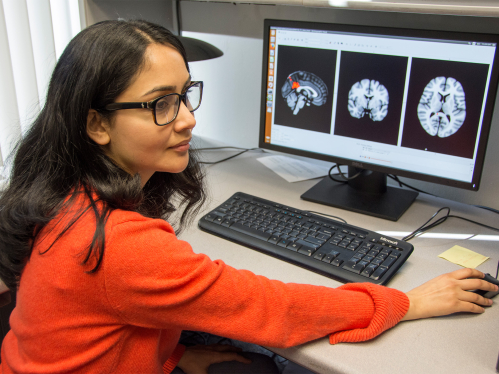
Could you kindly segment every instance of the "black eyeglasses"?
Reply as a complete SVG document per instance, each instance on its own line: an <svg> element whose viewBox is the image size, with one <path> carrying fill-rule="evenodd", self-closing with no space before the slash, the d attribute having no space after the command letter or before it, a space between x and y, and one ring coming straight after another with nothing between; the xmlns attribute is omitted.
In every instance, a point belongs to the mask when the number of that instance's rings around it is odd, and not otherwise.
<svg viewBox="0 0 499 374"><path fill-rule="evenodd" d="M159 126L163 126L168 124L175 120L178 114L180 106L180 102L184 103L190 112L193 112L198 109L201 103L203 87L203 81L196 81L187 87L183 94L174 93L161 96L148 102L121 102L109 104L104 109L112 111L126 109L134 109L138 108L149 109L153 111L154 122Z"/></svg>

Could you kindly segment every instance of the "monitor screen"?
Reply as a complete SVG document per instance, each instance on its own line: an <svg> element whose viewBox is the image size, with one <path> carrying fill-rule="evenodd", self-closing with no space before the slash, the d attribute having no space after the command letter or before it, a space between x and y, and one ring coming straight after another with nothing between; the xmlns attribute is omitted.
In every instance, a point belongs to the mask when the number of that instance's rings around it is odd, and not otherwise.
<svg viewBox="0 0 499 374"><path fill-rule="evenodd" d="M383 173L387 173L474 190L478 190L498 82L497 35L300 22L296 21L265 20L260 147L321 159Z"/></svg>

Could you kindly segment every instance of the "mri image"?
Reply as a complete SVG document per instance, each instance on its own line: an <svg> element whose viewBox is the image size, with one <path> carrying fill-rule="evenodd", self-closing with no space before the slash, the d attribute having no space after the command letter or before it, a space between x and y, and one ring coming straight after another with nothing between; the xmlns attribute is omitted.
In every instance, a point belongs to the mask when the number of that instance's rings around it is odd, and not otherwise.
<svg viewBox="0 0 499 374"><path fill-rule="evenodd" d="M331 129L333 98L333 89L335 82L336 63L338 54L336 50L320 49L305 47L298 47L283 45L278 45L276 50L273 102L275 110L273 119L275 125L304 130L329 134Z"/></svg>
<svg viewBox="0 0 499 374"><path fill-rule="evenodd" d="M451 77L436 77L427 84L424 90L418 106L418 117L421 124L424 129L429 135L444 138L455 134L460 128L464 122L466 117L466 111L465 92L460 82Z"/></svg>
<svg viewBox="0 0 499 374"><path fill-rule="evenodd" d="M301 109L312 104L317 106L321 106L326 103L328 92L327 87L323 80L316 75L305 71L296 71L288 76L284 83L281 90L282 96L286 101L288 106L292 111L293 115L297 115Z"/></svg>
<svg viewBox="0 0 499 374"><path fill-rule="evenodd" d="M414 149L470 159L474 156L489 68L488 64L473 63L445 60L436 60L413 58L411 66L407 94L407 103L404 118L401 146Z"/></svg>
<svg viewBox="0 0 499 374"><path fill-rule="evenodd" d="M348 109L351 116L359 119L366 115L373 121L382 121L386 116L388 112L389 96L388 92L384 85L375 80L364 79L359 82L354 83L349 92L348 97Z"/></svg>
<svg viewBox="0 0 499 374"><path fill-rule="evenodd" d="M380 55L380 54L342 51L340 57L337 99L333 131L334 135L392 145L397 145L399 134L400 124L408 63L408 57Z"/></svg>

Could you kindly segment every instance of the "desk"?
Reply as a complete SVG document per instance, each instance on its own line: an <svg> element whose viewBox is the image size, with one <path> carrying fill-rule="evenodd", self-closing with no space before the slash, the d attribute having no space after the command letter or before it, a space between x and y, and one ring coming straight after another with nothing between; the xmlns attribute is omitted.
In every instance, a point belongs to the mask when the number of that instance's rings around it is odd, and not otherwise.
<svg viewBox="0 0 499 374"><path fill-rule="evenodd" d="M331 346L326 338L288 349L271 349L277 353L318 373L368 373L373 374L408 373L494 373L499 349L499 299L496 297L494 305L481 315L462 314L416 321L403 322L371 341L360 343L343 343ZM342 217L351 224L377 231L412 231L427 220L439 207L450 206L452 212L499 228L499 215L474 207L422 194L397 223L308 202L300 199L300 195L315 184L317 180L290 184L255 159L267 155L258 151L253 151L219 164L206 167L210 200L198 217L217 206L238 190L303 210L314 210ZM247 248L198 230L197 223L181 234L181 238L190 242L196 252L203 252L213 259L219 259L236 268L249 270L261 275L286 282L304 283L338 288L341 283ZM440 274L461 268L436 256L457 244L478 252L491 258L477 269L495 275L499 251L499 242L443 239L430 239L416 238L411 241L415 249L412 255L390 282L389 286L403 291L407 291ZM431 232L450 233L495 234L489 230L455 219L451 219ZM217 155L223 158L227 153Z"/></svg>

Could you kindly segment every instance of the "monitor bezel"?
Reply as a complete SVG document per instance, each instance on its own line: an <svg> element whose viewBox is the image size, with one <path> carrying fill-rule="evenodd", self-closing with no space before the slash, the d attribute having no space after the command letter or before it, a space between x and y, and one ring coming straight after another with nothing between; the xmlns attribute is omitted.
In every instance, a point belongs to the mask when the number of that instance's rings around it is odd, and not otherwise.
<svg viewBox="0 0 499 374"><path fill-rule="evenodd" d="M296 155L379 172L429 182L475 191L479 189L485 158L486 151L499 82L499 34L477 33L407 28L371 26L331 23L324 23L288 20L264 19L264 32L261 97L260 118L259 147L265 149ZM394 168L343 158L335 155L330 155L270 144L265 142L265 131L268 69L269 57L270 27L279 27L312 29L378 35L391 35L403 37L423 38L445 40L453 40L490 43L496 43L497 47L495 52L485 108L482 123L482 128L477 152L474 172L471 182L466 182Z"/></svg>

